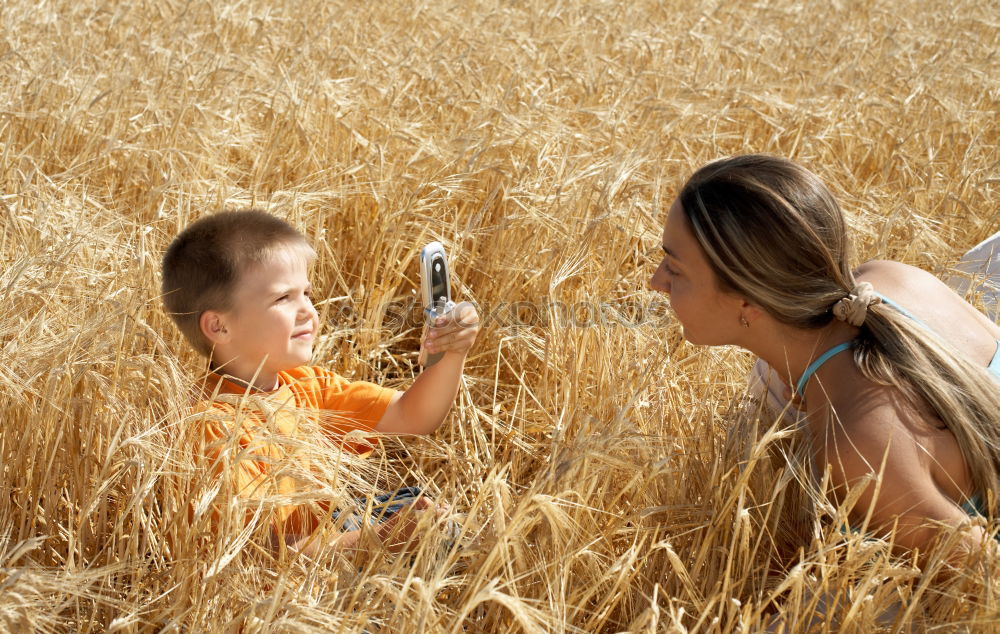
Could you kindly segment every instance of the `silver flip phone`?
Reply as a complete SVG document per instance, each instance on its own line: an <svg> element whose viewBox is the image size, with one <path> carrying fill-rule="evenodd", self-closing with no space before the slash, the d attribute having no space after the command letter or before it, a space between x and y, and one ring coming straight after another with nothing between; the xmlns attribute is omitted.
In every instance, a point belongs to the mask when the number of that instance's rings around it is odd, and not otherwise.
<svg viewBox="0 0 1000 634"><path fill-rule="evenodd" d="M444 249L441 243L435 241L428 244L421 250L420 257L421 292L427 324L431 323L437 318L449 312L454 306L451 295L448 264ZM442 357L443 353L422 355L422 364L424 368L430 367Z"/></svg>

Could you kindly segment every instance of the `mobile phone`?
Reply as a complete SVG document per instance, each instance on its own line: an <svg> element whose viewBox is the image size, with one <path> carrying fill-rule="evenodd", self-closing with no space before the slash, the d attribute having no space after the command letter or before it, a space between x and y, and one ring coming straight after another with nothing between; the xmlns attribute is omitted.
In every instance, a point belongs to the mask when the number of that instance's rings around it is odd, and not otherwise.
<svg viewBox="0 0 1000 634"><path fill-rule="evenodd" d="M453 308L450 286L450 279L447 258L442 244L435 241L424 246L420 254L421 294L424 305L424 312L426 317L425 330L437 318L445 314ZM421 365L425 368L430 367L442 357L443 353L421 355Z"/></svg>

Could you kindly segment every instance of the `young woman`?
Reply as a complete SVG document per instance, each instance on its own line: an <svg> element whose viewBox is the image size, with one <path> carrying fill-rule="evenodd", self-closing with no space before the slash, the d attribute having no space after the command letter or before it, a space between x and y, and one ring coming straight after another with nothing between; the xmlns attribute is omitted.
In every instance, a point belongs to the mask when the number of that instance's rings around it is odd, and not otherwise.
<svg viewBox="0 0 1000 634"><path fill-rule="evenodd" d="M829 191L813 173L790 161L761 154L714 161L695 172L670 208L663 233L664 258L651 280L651 287L669 294L671 304L689 342L707 345L739 345L758 355L780 374L797 394L820 475L830 467L834 496L841 498L854 487L864 487L850 518L859 525L870 511L869 530L889 531L894 525L896 545L924 550L934 541L940 527L968 524L975 515L994 516L1000 489L1000 329L931 274L895 261L870 261L852 271L848 264L849 242L842 213ZM984 522L974 522L965 540L970 549L983 538ZM868 476L881 476L877 487Z"/></svg>

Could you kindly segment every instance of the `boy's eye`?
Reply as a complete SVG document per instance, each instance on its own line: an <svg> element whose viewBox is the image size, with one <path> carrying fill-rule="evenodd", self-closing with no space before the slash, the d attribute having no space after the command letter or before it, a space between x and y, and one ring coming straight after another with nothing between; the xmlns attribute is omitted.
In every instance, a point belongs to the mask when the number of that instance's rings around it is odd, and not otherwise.
<svg viewBox="0 0 1000 634"><path fill-rule="evenodd" d="M286 294L275 300L279 302L280 302L288 300L290 296L287 294Z"/></svg>

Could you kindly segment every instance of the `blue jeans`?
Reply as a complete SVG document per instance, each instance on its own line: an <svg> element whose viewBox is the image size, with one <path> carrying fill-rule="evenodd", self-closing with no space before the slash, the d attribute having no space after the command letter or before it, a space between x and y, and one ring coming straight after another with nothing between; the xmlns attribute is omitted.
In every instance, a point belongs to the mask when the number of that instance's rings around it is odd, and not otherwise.
<svg viewBox="0 0 1000 634"><path fill-rule="evenodd" d="M404 508L414 503L422 494L422 490L418 487L405 487L392 492L373 497L370 512L366 514L368 501L367 497L357 498L356 503L361 510L357 512L350 512L346 517L343 524L342 530L346 532L360 530L363 521L370 527L387 521ZM338 509L333 511L332 516L336 522L345 511ZM364 520L362 515L368 515Z"/></svg>

